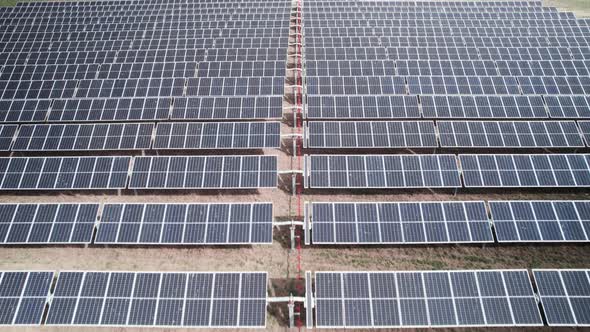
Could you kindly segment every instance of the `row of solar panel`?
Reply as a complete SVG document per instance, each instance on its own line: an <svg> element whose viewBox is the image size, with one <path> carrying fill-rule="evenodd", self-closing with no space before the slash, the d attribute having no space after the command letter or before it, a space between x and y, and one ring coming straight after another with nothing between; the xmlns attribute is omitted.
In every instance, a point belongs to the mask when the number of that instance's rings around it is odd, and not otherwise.
<svg viewBox="0 0 590 332"><path fill-rule="evenodd" d="M277 156L241 156L172 156L130 157L20 157L0 158L0 188L6 190L63 190L132 189L248 189L277 187Z"/></svg>
<svg viewBox="0 0 590 332"><path fill-rule="evenodd" d="M428 118L436 119L445 118L463 118L502 119L553 118L557 119L570 118L590 118L590 97L581 95L575 96L515 96L434 96L430 95L412 96L394 96L378 95L376 96L308 96L305 111L305 117L311 119L361 119Z"/></svg>
<svg viewBox="0 0 590 332"><path fill-rule="evenodd" d="M101 64L37 65L5 65L0 68L0 81L36 81L61 80L118 79L163 78L224 77L260 77L285 76L285 61L227 62L192 62L131 63ZM576 63L574 69L582 70Z"/></svg>
<svg viewBox="0 0 590 332"><path fill-rule="evenodd" d="M341 36L356 37L381 35L390 36L402 35L411 36L430 36L445 35L464 36L487 37L515 37L522 36L555 37L576 36L588 38L590 34L590 27L584 26L555 26L533 27L500 27L496 28L478 27L360 27L356 28L340 27L312 27L306 26L305 30L307 34L319 37ZM125 39L131 35L123 33L107 35L87 33L89 34L81 34L75 39L83 39L83 37L92 37L88 39ZM58 39L58 34L55 36L51 35L43 36L23 36L20 38L5 39L2 41L17 40L32 40L36 38L49 40L49 38ZM204 34L200 35L195 33L193 37L205 37L209 35ZM154 34L154 37L159 37L163 38L166 34ZM246 34L242 34L245 36L252 36L254 32Z"/></svg>
<svg viewBox="0 0 590 332"><path fill-rule="evenodd" d="M306 155L304 175L305 187L314 189L329 188L355 189L366 188L451 188L500 188L577 187L590 187L590 154L529 154L525 155L505 154L484 154L438 155L415 155Z"/></svg>
<svg viewBox="0 0 590 332"><path fill-rule="evenodd" d="M364 18L356 18L344 20L340 18L305 18L306 27L324 27L351 28L374 27L418 27L422 28L439 27L443 28L450 27L481 28L481 27L492 28L508 28L512 27L517 28L552 27L580 27L575 19L529 19L507 18L486 18L488 17L470 18L434 19L410 18L393 19L385 18L372 19ZM46 29L39 28L39 32L54 29ZM12 29L13 33L20 30Z"/></svg>
<svg viewBox="0 0 590 332"><path fill-rule="evenodd" d="M553 95L590 95L590 76L409 76L405 77L395 76L314 76L306 78L306 91L309 96L320 95L402 95L408 94L433 95L518 95L522 94ZM27 93L19 87L14 90L5 89L3 98L18 96ZM216 90L202 92L199 85L197 95L221 93ZM96 93L106 94L112 91L96 89ZM45 91L34 90L33 96ZM26 81L22 81L23 86L29 86ZM141 93L135 92L136 95Z"/></svg>
<svg viewBox="0 0 590 332"><path fill-rule="evenodd" d="M250 1L246 2L232 1L200 1L198 5L194 3L188 3L179 1L163 2L145 2L139 1L117 0L119 1L91 2L70 2L67 4L58 4L50 3L46 5L42 5L37 3L30 4L22 2L18 3L16 7L7 9L7 11L29 14L34 13L67 12L88 12L99 11L111 8L113 12L117 9L136 8L143 10L147 10L151 9L156 10L190 9L226 8L230 9L243 8L263 8L266 6L271 7L289 7L284 1Z"/></svg>
<svg viewBox="0 0 590 332"><path fill-rule="evenodd" d="M590 121L579 121L577 126L575 121L439 121L435 122L427 121L358 121L351 122L331 121L325 122L309 121L304 128L304 147L324 149L325 148L435 148L439 147L446 148L580 148L590 145Z"/></svg>
<svg viewBox="0 0 590 332"><path fill-rule="evenodd" d="M163 22L154 20L141 22L134 23L104 22L94 22L87 20L80 23L66 23L52 22L44 25L40 22L35 22L34 25L30 22L24 22L10 26L4 31L4 35L11 33L30 33L65 32L88 31L124 31L147 30L178 30L201 29L233 29L237 28L244 29L267 28L282 28L286 26L285 20L276 20L266 15L250 15L250 20L245 20L233 19L229 22L209 20L205 17L192 21L171 21ZM549 22L559 21L565 24L573 23L571 20L545 20ZM539 22L536 20L529 20L532 22Z"/></svg>
<svg viewBox="0 0 590 332"><path fill-rule="evenodd" d="M54 275L53 271L2 271L0 275L0 304L3 313L0 317L0 325L100 326L185 327L231 328L250 327L264 328L266 324L267 272L106 272L84 271L62 271ZM57 279L55 289L51 289L55 278Z"/></svg>
<svg viewBox="0 0 590 332"><path fill-rule="evenodd" d="M169 26L175 26L182 28L190 26L199 27L225 27L229 28L246 27L250 28L272 26L279 21L283 21L282 27L290 13L261 11L253 8L237 14L226 12L222 14L212 13L186 12L177 12L173 17L164 15L159 12L148 15L130 16L97 16L89 17L67 16L54 17L40 16L25 16L10 18L0 18L0 23L7 26L8 31L24 31L48 28L53 30L61 26L66 26L87 25L101 25L128 24L134 26L141 24L146 24L150 27ZM560 18L567 19L566 15L545 14L537 16L533 14L526 13L522 15L516 15L517 18L528 19L556 19ZM219 23L225 21L226 25ZM254 19L261 21L252 21Z"/></svg>
<svg viewBox="0 0 590 332"><path fill-rule="evenodd" d="M75 12L39 13L28 13L0 12L0 19L8 21L21 20L32 17L39 18L50 18L54 19L73 18L94 18L103 17L108 13L110 17L125 16L123 17L134 16L142 17L154 15L154 16L167 17L173 21L175 15L182 16L177 9L165 9L153 10L139 9L134 6L134 9L108 10L108 8L98 11L85 11L74 13ZM230 14L233 17L243 20L260 15L269 15L276 14L278 10L283 15L288 15L287 8L280 8L270 6L266 7L241 7L239 13ZM216 15L220 17L228 17L228 12L231 12L235 7L230 9L226 8L185 8L180 11L185 15L193 16L208 15Z"/></svg>
<svg viewBox="0 0 590 332"><path fill-rule="evenodd" d="M334 203L320 202L306 203L305 212L305 243L341 245L350 244L417 244L450 243L517 243L590 242L590 201L488 201L429 201L425 202L380 202Z"/></svg>
<svg viewBox="0 0 590 332"><path fill-rule="evenodd" d="M0 122L25 122L114 121L159 121L171 119L179 120L198 119L202 120L243 119L280 119L282 115L282 96L246 96L244 97L190 97L156 98L66 99L46 99L8 100L0 101Z"/></svg>
<svg viewBox="0 0 590 332"><path fill-rule="evenodd" d="M492 12L488 11L474 12L448 11L424 11L419 6L417 11L403 10L393 12L389 11L369 12L365 11L361 14L364 19L371 20L398 20L402 19L407 20L441 20L464 19L471 20L480 19L484 20L499 19L538 19L547 20L560 19L564 20L569 19L581 25L585 25L579 20L575 16L572 12L537 12L519 11L515 9L509 12ZM305 20L315 21L322 20L353 20L359 18L359 14L352 11L330 11L316 12L310 11L305 13Z"/></svg>
<svg viewBox="0 0 590 332"><path fill-rule="evenodd" d="M321 37L307 36L305 40L307 49L306 58L313 57L315 53L322 54L322 53L331 54L336 51L322 48L353 48L349 51L337 49L342 58L328 60L337 60L354 59L349 55L344 59L345 54L362 53L361 49L366 48L371 57L366 59L385 59L386 53L391 54L392 59L443 59L450 58L447 54L461 53L462 59L479 59L473 48L481 48L481 60L495 59L488 54L492 52L499 54L506 53L542 53L542 57L534 55L535 60L570 60L571 54L586 53L589 40L583 37L512 37L508 38L492 37L461 37L437 36L433 37L423 36L404 37L394 36L336 37ZM17 44L5 44L4 50L8 52L13 49L18 52L22 48L29 49L31 45L27 43ZM87 46L93 50L111 49L103 42L95 42ZM77 43L65 44L57 44L62 47L79 45ZM116 46L120 49L124 46ZM557 54L562 57L556 58ZM543 48L548 48L547 52Z"/></svg>
<svg viewBox="0 0 590 332"><path fill-rule="evenodd" d="M590 60L553 60L505 61L483 60L341 60L331 61L321 60L317 61L306 59L306 76L387 76L391 75L408 76L530 76L590 76ZM6 68L0 78L5 77ZM13 73L9 68L8 76ZM199 71L199 77L204 76ZM25 66L24 70L29 69Z"/></svg>
<svg viewBox="0 0 590 332"><path fill-rule="evenodd" d="M136 203L100 204L96 203L28 204L0 204L0 245L63 244L85 244L160 245L216 245L267 244L272 243L273 212L271 203L222 203L200 204L154 204Z"/></svg>
<svg viewBox="0 0 590 332"><path fill-rule="evenodd" d="M581 61L590 59L590 53L587 46L566 47L560 48L552 46L516 47L511 46L507 47L500 46L492 47L483 46L479 48L462 45L426 45L417 43L413 45L379 46L343 46L339 43L325 43L321 41L315 45L306 43L306 65L313 66L315 61L397 61L404 60L413 61L444 60L499 61Z"/></svg>
<svg viewBox="0 0 590 332"><path fill-rule="evenodd" d="M201 49L205 48L228 49L257 48L286 48L285 38L270 38L272 37L260 38L247 37L239 38L166 38L150 40L146 39L136 40L131 39L121 40L97 41L88 40L80 41L70 41L66 40L58 41L31 41L7 42L0 45L1 52L24 52L57 51L67 52L78 51L96 51L119 50L129 50L133 49L146 50L181 49Z"/></svg>
<svg viewBox="0 0 590 332"><path fill-rule="evenodd" d="M156 126L152 123L96 124L82 124L22 125L19 130L18 125L0 125L0 151L39 151L138 150L161 149L247 149L280 148L280 122L227 122L185 123L160 123Z"/></svg>
<svg viewBox="0 0 590 332"><path fill-rule="evenodd" d="M244 49L180 49L105 51L54 51L21 53L0 53L0 65L11 64L15 66L22 65L34 66L47 65L69 65L76 64L81 65L102 64L114 66L118 64L132 63L137 66L143 63L196 62L211 61L216 62L235 61L242 62L265 61L279 61L285 59L286 48L248 48Z"/></svg>
<svg viewBox="0 0 590 332"><path fill-rule="evenodd" d="M75 9L93 10L91 8L101 8L108 5L139 6L143 6L149 8L172 7L174 8L186 6L188 4L180 0L165 2L158 0L149 1L129 0L109 0L98 2L70 2L66 3L56 2L51 2L47 3L41 2L19 2L16 7L16 11L21 11L30 12L39 9L44 11L49 10L61 11L65 7ZM403 1L392 3L380 1L375 4L399 7L419 6L432 7L497 7L508 6L517 8L524 7L538 7L542 6L542 1L487 1L480 4L476 3L465 3L454 1ZM245 4L243 2L222 0L204 0L199 3L205 7L231 5L232 7ZM343 1L331 1L318 3L311 1L309 5L333 6ZM280 4L285 1L275 0L277 1L269 1L270 4ZM253 3L258 4L254 0Z"/></svg>
<svg viewBox="0 0 590 332"><path fill-rule="evenodd" d="M495 12L440 12L408 11L404 10L399 12L365 12L360 15L368 20L455 20L460 19L473 20L477 19L488 20L496 19L503 20L509 19L520 20L560 20L583 26L586 22L576 19L572 12L505 12L501 13ZM3 25L12 25L6 27L12 31L30 28L38 29L32 25L38 24L40 29L44 27L54 27L67 25L96 24L147 24L163 22L166 16L159 13L140 16L117 16L87 17L65 16L55 17L25 16L10 18L0 18ZM206 24L211 27L219 27L217 22L227 21L227 27L249 26L254 27L267 24L263 21L282 21L285 17L286 13L266 13L262 12L231 14L187 13L181 12L165 21L169 24L177 24L181 26L185 24ZM305 21L330 20L351 20L358 19L358 13L348 12L306 12ZM263 20L262 22L248 21L246 20L253 17ZM212 22L210 26L208 22Z"/></svg>
<svg viewBox="0 0 590 332"><path fill-rule="evenodd" d="M102 12L106 12L110 14L118 14L125 13L129 11L146 12L155 12L160 11L168 13L172 13L175 11L206 12L221 9L225 9L225 13L233 13L237 14L243 11L247 13L255 12L272 12L274 11L266 9L274 9L275 12L281 10L289 10L289 5L283 1L268 1L267 3L258 1L238 2L233 1L213 3L205 1L200 1L198 5L190 2L173 4L163 3L156 4L138 3L134 3L125 1L107 3L83 2L86 5L74 6L67 8L24 8L18 6L6 9L8 16L32 16L68 14L96 14ZM532 7L518 11L535 11ZM556 11L537 7L543 11ZM493 10L500 7L496 7L491 9Z"/></svg>
<svg viewBox="0 0 590 332"><path fill-rule="evenodd" d="M532 272L536 286L536 294L527 270L394 271L374 272L315 272L315 296L310 303L315 306L315 316L316 328L402 328L521 326L544 326L544 319L549 326L589 326L590 292L590 270L533 270ZM306 311L308 329L313 327L312 310L309 306ZM311 282L308 282L307 297L311 297ZM543 317L539 311L538 298L543 310ZM311 272L306 276L311 279Z"/></svg>
<svg viewBox="0 0 590 332"><path fill-rule="evenodd" d="M135 63L113 64L91 64L47 65L6 65L0 68L0 81L58 80L71 79L83 80L84 79L121 79L144 78L181 78L196 77L198 63L183 62L185 63Z"/></svg>
<svg viewBox="0 0 590 332"><path fill-rule="evenodd" d="M226 77L212 78L204 77L200 78L126 79L115 79L63 80L0 81L0 99L75 98L153 97L178 96L236 96L259 95L284 95L284 76L278 77ZM577 90L576 82L572 82L573 88Z"/></svg>
<svg viewBox="0 0 590 332"><path fill-rule="evenodd" d="M316 326L334 328L340 327L373 328L398 327L544 326L537 302L537 293L548 326L589 326L590 320L587 315L590 283L590 270L532 270L538 293L534 289L527 270L461 270L452 271L320 272L315 273L315 293L311 286L311 274L307 273L306 288L308 327L312 328L314 306ZM55 289L51 291L55 273L50 271L2 271L0 278L2 303L5 308L0 325L63 325L227 327L262 327L266 326L267 274L263 272L121 272L65 271L58 273Z"/></svg>
<svg viewBox="0 0 590 332"><path fill-rule="evenodd" d="M478 2L456 1L398 1L394 2L386 1L375 1L365 2L359 1L352 3L342 0L332 0L326 1L310 0L308 6L313 7L328 8L349 7L378 6L397 7L412 7L427 8L431 7L440 8L440 7L461 8L465 7L470 8L478 8L495 7L515 9L521 9L524 7L531 7L540 9L545 8L552 8L550 7L542 7L542 1L484 1Z"/></svg>
<svg viewBox="0 0 590 332"><path fill-rule="evenodd" d="M0 35L0 41L4 42L13 41L30 41L41 40L48 41L71 40L113 40L136 39L145 39L150 40L155 39L178 38L214 38L231 37L235 38L246 37L273 37L287 39L289 30L287 26L286 28L282 29L275 28L271 29L260 28L248 29L234 28L236 29L208 29L186 30L158 30L136 31L116 31L104 32L98 31L88 32L82 31L78 32L34 33L17 33ZM582 35L584 32L574 31L566 31L576 35ZM577 28L577 30L582 30L582 28ZM562 35L557 33L554 35Z"/></svg>

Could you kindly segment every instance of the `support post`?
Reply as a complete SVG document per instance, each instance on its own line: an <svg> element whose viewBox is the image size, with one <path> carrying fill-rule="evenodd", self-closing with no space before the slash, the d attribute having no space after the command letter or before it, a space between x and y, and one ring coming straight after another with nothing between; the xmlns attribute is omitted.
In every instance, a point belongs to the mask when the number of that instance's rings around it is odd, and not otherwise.
<svg viewBox="0 0 590 332"><path fill-rule="evenodd" d="M292 298L292 294L290 294L290 298L288 303L289 319L289 326L290 328L294 328L295 327L294 320L295 316L294 309L294 302Z"/></svg>
<svg viewBox="0 0 590 332"><path fill-rule="evenodd" d="M295 235L295 225L292 223L290 227L290 234L291 246L291 250L295 250L296 246Z"/></svg>

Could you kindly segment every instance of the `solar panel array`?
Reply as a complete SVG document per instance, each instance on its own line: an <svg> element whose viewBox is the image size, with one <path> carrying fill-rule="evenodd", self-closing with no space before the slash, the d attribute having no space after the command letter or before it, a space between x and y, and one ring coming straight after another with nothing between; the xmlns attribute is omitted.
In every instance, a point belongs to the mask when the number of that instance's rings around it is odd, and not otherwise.
<svg viewBox="0 0 590 332"><path fill-rule="evenodd" d="M273 215L273 203L216 203L184 204L160 203L156 204L134 203L103 204L93 203L16 203L12 204L0 204L0 245L31 245L80 244L149 245L231 245L268 244L272 243Z"/></svg>
<svg viewBox="0 0 590 332"><path fill-rule="evenodd" d="M307 157L307 163L309 170L309 177L307 185L310 188L438 188L454 188L461 187L461 180L458 166L454 155L312 155Z"/></svg>
<svg viewBox="0 0 590 332"><path fill-rule="evenodd" d="M318 202L306 203L304 213L306 243L339 245L350 244L430 244L453 243L519 243L586 242L590 241L590 202L583 200L554 200L535 201L520 200L516 201L450 201L412 202L376 202L338 203Z"/></svg>
<svg viewBox="0 0 590 332"><path fill-rule="evenodd" d="M65 203L61 204L0 204L0 243L5 244L85 244L91 243L95 226L98 216L99 204L76 204Z"/></svg>
<svg viewBox="0 0 590 332"><path fill-rule="evenodd" d="M306 156L305 185L310 188L458 188L501 187L505 188L550 187L590 187L590 158L588 154L465 154L457 155L439 154L433 155L415 154L413 155L314 155Z"/></svg>
<svg viewBox="0 0 590 332"><path fill-rule="evenodd" d="M1 38L0 103L0 151L36 152L87 151L89 155L116 150L227 149L248 150L280 147L280 123L265 120L282 118L282 113L289 29L290 2L278 1L228 1L221 7L181 1L132 3L124 2L90 3L77 2L22 5L0 11ZM130 189L253 188L277 186L276 156L196 157L57 157L53 153L51 157L16 157L0 159L1 189L53 190L86 189L127 189L129 179ZM170 161L171 168L160 169Z"/></svg>
<svg viewBox="0 0 590 332"><path fill-rule="evenodd" d="M135 157L129 184L129 189L243 189L268 188L277 187L278 183L277 170L277 156L154 156L150 157Z"/></svg>
<svg viewBox="0 0 590 332"><path fill-rule="evenodd" d="M575 121L437 121L436 124L432 121L309 121L304 132L306 147L319 149L330 148L434 148L438 147L447 148L584 148L590 128L586 122L580 121L578 126Z"/></svg>
<svg viewBox="0 0 590 332"><path fill-rule="evenodd" d="M235 244L272 243L272 223L273 219L272 204L268 203L246 203L194 204L105 204L95 240L95 244L176 244L183 245L206 244Z"/></svg>
<svg viewBox="0 0 590 332"><path fill-rule="evenodd" d="M312 240L314 244L401 244L424 243L479 243L494 242L487 214L485 203L480 200L470 202L433 202L349 203L312 203L307 212L307 217L313 219L313 236Z"/></svg>
<svg viewBox="0 0 590 332"><path fill-rule="evenodd" d="M588 117L590 85L587 49L590 44L590 30L570 13L563 13L539 3L469 2L356 1L352 3L342 0L328 2L312 0L303 4L305 55L305 145L312 149L355 149L414 148L478 149L479 156L459 155L454 167L453 156L441 154L434 156L417 155L414 159L435 158L444 159L452 181L431 180L443 166L425 167L424 163L403 163L403 156L398 164L379 155L357 155L337 156L315 155L312 150L306 161L305 174L308 188L413 188L462 187L461 180L450 173L461 173L464 187L586 187L590 178L586 155L487 155L499 148L544 149L578 149L587 147L586 124L583 120Z"/></svg>
<svg viewBox="0 0 590 332"><path fill-rule="evenodd" d="M527 270L473 270L468 271L364 272L316 272L315 277L316 317L316 326L326 328L389 328L502 326L542 326L543 323Z"/></svg>
<svg viewBox="0 0 590 332"><path fill-rule="evenodd" d="M266 324L267 273L245 272L238 273L232 272L116 272L60 271L45 325L104 326L201 327L218 328L258 327L263 329Z"/></svg>
<svg viewBox="0 0 590 332"><path fill-rule="evenodd" d="M144 189L248 189L277 187L278 181L277 156L168 156L146 157L126 157L114 156L112 157L14 157L0 158L0 188L6 190L60 190L129 189L139 190ZM132 159L134 164L130 167Z"/></svg>
<svg viewBox="0 0 590 332"><path fill-rule="evenodd" d="M42 321L44 310L47 303L53 279L54 272L44 271L0 271L0 309L0 325L40 325Z"/></svg>
<svg viewBox="0 0 590 332"><path fill-rule="evenodd" d="M539 269L533 270L533 274L545 317L549 326L590 326L590 317L588 313L588 308L590 301L590 279L589 270L582 269L576 270Z"/></svg>
<svg viewBox="0 0 590 332"><path fill-rule="evenodd" d="M590 203L586 201L490 201L489 205L498 242L586 242L590 240Z"/></svg>

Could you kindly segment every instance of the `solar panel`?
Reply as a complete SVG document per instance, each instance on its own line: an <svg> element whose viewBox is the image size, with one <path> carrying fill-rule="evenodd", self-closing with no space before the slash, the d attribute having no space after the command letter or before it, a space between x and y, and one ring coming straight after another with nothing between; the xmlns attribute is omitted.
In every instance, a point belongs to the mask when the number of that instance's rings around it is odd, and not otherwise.
<svg viewBox="0 0 590 332"><path fill-rule="evenodd" d="M589 270L581 269L562 270L554 269L534 269L533 274L543 310L543 312L549 326L590 326L590 317L589 313L590 303L590 283Z"/></svg>
<svg viewBox="0 0 590 332"><path fill-rule="evenodd" d="M20 157L0 158L0 188L6 190L62 190L67 189L71 190L90 189L122 189L126 188L128 170L131 157L113 157Z"/></svg>
<svg viewBox="0 0 590 332"><path fill-rule="evenodd" d="M48 299L51 285L53 280L54 272L46 271L2 271L0 274L0 325L31 325L40 326L45 308Z"/></svg>
<svg viewBox="0 0 590 332"><path fill-rule="evenodd" d="M51 99L42 99L38 100L34 99L29 99L25 100L21 99L14 99L12 100L0 100L0 120L3 122L36 122L43 121L46 119L51 103Z"/></svg>
<svg viewBox="0 0 590 332"><path fill-rule="evenodd" d="M584 147L584 143L576 125L575 121L475 121L438 121L437 126L439 134L441 147L487 147L510 148L565 148Z"/></svg>
<svg viewBox="0 0 590 332"><path fill-rule="evenodd" d="M58 99L54 100L47 120L52 122L83 121L138 121L163 120L168 119L170 107L170 98L90 98L88 99L80 98L74 99Z"/></svg>
<svg viewBox="0 0 590 332"><path fill-rule="evenodd" d="M121 123L117 124L80 124L22 125L17 136L13 147L13 151L39 151L104 150L143 150L151 148L152 133L154 128L154 124L148 123Z"/></svg>
<svg viewBox="0 0 590 332"><path fill-rule="evenodd" d="M457 162L455 155L315 155L306 156L308 168L307 174L309 178L307 183L309 188L413 188L460 187L461 184Z"/></svg>
<svg viewBox="0 0 590 332"><path fill-rule="evenodd" d="M198 65L198 69L197 73L198 77L274 77L285 77L285 61L258 61L254 62L246 61L209 61L207 62L200 62ZM195 75L185 76L186 77L192 77Z"/></svg>
<svg viewBox="0 0 590 332"><path fill-rule="evenodd" d="M278 182L277 171L277 156L158 156L156 157L135 157L129 188L130 189L247 189L276 187Z"/></svg>
<svg viewBox="0 0 590 332"><path fill-rule="evenodd" d="M310 95L406 95L405 78L392 76L378 76L362 77L364 76L328 77L307 77L307 93Z"/></svg>
<svg viewBox="0 0 590 332"><path fill-rule="evenodd" d="M316 327L321 328L405 328L436 327L519 326L542 326L543 324L529 277L526 270L470 270L464 271L360 272L316 272L315 277L316 315Z"/></svg>
<svg viewBox="0 0 590 332"><path fill-rule="evenodd" d="M17 125L0 125L0 151L9 151L12 144L13 139L17 131L18 127Z"/></svg>
<svg viewBox="0 0 590 332"><path fill-rule="evenodd" d="M307 146L311 148L401 148L424 147L438 147L434 123L430 121L408 121L402 122L386 121L371 121L339 122L335 121L325 122L313 122L309 121L307 125L307 129L306 133L307 137L306 142Z"/></svg>
<svg viewBox="0 0 590 332"><path fill-rule="evenodd" d="M419 118L420 114L417 96L388 96L384 95L366 96L314 96L308 95L306 107L306 116L310 119L342 119L346 118L357 119L367 119L376 118L380 119L403 118Z"/></svg>
<svg viewBox="0 0 590 332"><path fill-rule="evenodd" d="M206 123L159 123L156 129L154 144L154 149L245 149L280 148L280 122L208 122Z"/></svg>
<svg viewBox="0 0 590 332"><path fill-rule="evenodd" d="M590 186L590 166L589 162L590 156L585 154L559 154L543 155L539 154L517 155L459 155L465 187L585 187Z"/></svg>
<svg viewBox="0 0 590 332"><path fill-rule="evenodd" d="M63 204L0 204L0 214L2 218L0 225L0 243L8 245L19 244L87 244L91 242L97 219L99 204L73 204L65 203Z"/></svg>
<svg viewBox="0 0 590 332"><path fill-rule="evenodd" d="M425 118L488 118L492 119L501 118L549 118L541 96L470 96L466 95L456 96L434 96L422 95L420 97L422 113Z"/></svg>
<svg viewBox="0 0 590 332"><path fill-rule="evenodd" d="M283 100L282 96L232 96L230 97L182 97L174 98L174 103L170 119L177 120L189 119L204 120L243 119L278 119L282 118L282 106Z"/></svg>
<svg viewBox="0 0 590 332"><path fill-rule="evenodd" d="M586 201L489 201L490 210L498 242L589 242L590 226L590 202Z"/></svg>
<svg viewBox="0 0 590 332"><path fill-rule="evenodd" d="M578 121L577 123L579 127L581 133L587 146L590 146L590 121Z"/></svg>
<svg viewBox="0 0 590 332"><path fill-rule="evenodd" d="M268 95L282 96L284 93L284 77L216 77L212 78L208 77L202 77L198 78L188 78L186 88L186 96L245 96ZM174 96L182 96L182 93L178 94L174 94Z"/></svg>
<svg viewBox="0 0 590 332"><path fill-rule="evenodd" d="M76 326L179 327L236 328L241 327L264 328L266 324L267 274L262 272L114 272L64 271L59 274L46 322L48 326Z"/></svg>
<svg viewBox="0 0 590 332"><path fill-rule="evenodd" d="M95 243L100 244L197 244L209 245L222 244L237 244L272 243L272 228L273 216L271 203L241 203L199 204L105 204Z"/></svg>
<svg viewBox="0 0 590 332"><path fill-rule="evenodd" d="M417 203L407 202L367 203L323 203L315 202L308 206L307 217L312 220L312 235L314 244L405 244L428 243L478 243L493 242L493 238L484 201L465 202L423 202Z"/></svg>

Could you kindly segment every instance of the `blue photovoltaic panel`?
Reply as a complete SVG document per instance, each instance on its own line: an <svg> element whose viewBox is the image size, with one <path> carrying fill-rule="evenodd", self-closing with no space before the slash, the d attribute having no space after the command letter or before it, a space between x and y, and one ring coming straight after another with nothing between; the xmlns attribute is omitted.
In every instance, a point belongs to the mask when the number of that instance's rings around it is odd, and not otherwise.
<svg viewBox="0 0 590 332"><path fill-rule="evenodd" d="M549 118L541 96L520 96L516 95L506 96L496 96L492 95L484 96L472 96L468 95L450 96L421 95L420 97L422 114L424 118L448 118L452 119L467 118L471 118L475 119L482 118L496 119L500 118L504 119Z"/></svg>
<svg viewBox="0 0 590 332"><path fill-rule="evenodd" d="M441 147L458 147L465 148L470 147L525 148L575 148L584 147L584 143L576 125L575 121L437 121L437 127L441 144Z"/></svg>
<svg viewBox="0 0 590 332"><path fill-rule="evenodd" d="M493 242L493 238L484 201L459 202L428 202L346 203L311 203L307 215L312 220L312 239L314 244L406 244L429 243L478 243Z"/></svg>
<svg viewBox="0 0 590 332"><path fill-rule="evenodd" d="M174 98L173 106L171 116L171 120L213 120L236 119L278 119L282 118L283 106L283 100L282 96L230 96L228 97L180 97Z"/></svg>
<svg viewBox="0 0 590 332"><path fill-rule="evenodd" d="M170 108L170 98L161 98L154 97L150 98L90 98L58 99L54 100L47 121L57 122L118 121L145 121L164 120L168 119Z"/></svg>
<svg viewBox="0 0 590 332"><path fill-rule="evenodd" d="M135 157L134 164L129 185L129 189L247 189L276 187L278 182L277 156L156 156L154 157Z"/></svg>
<svg viewBox="0 0 590 332"><path fill-rule="evenodd" d="M489 206L498 242L586 242L590 240L590 201L490 201Z"/></svg>
<svg viewBox="0 0 590 332"><path fill-rule="evenodd" d="M532 270L545 317L549 326L578 326L585 327L590 326L590 272L586 269L569 270L545 269Z"/></svg>
<svg viewBox="0 0 590 332"><path fill-rule="evenodd" d="M271 203L242 203L194 204L127 204L106 204L103 209L101 220L97 233L95 243L100 244L141 244L164 245L217 245L240 244L267 244L272 243L272 229L273 215Z"/></svg>
<svg viewBox="0 0 590 332"><path fill-rule="evenodd" d="M582 135L585 141L586 145L590 147L590 121L579 121L577 122L580 129Z"/></svg>
<svg viewBox="0 0 590 332"><path fill-rule="evenodd" d="M0 125L0 151L9 151L12 144L13 139L17 131L18 127L17 125Z"/></svg>
<svg viewBox="0 0 590 332"><path fill-rule="evenodd" d="M454 155L313 155L309 155L307 159L309 181L308 182L309 188L424 188L447 187L460 187L461 183L457 161Z"/></svg>
<svg viewBox="0 0 590 332"><path fill-rule="evenodd" d="M59 273L46 321L47 326L69 326L170 327L232 328L264 328L266 324L267 272L115 272L65 271Z"/></svg>
<svg viewBox="0 0 590 332"><path fill-rule="evenodd" d="M316 326L320 328L406 328L502 326L542 326L543 323L527 270L470 270L466 271L361 272L315 272Z"/></svg>
<svg viewBox="0 0 590 332"><path fill-rule="evenodd" d="M118 124L77 124L25 125L21 126L12 150L17 151L69 151L80 150L84 151L91 150L145 150L151 147L152 135L154 124L148 123L120 123Z"/></svg>
<svg viewBox="0 0 590 332"><path fill-rule="evenodd" d="M0 325L32 325L37 326L41 325L44 310L50 293L50 289L53 281L54 272L46 271L2 271L0 274Z"/></svg>
<svg viewBox="0 0 590 332"><path fill-rule="evenodd" d="M585 187L590 186L590 156L586 154L547 154L507 155L459 155L465 187Z"/></svg>
<svg viewBox="0 0 590 332"><path fill-rule="evenodd" d="M310 148L402 148L425 147L438 147L434 123L431 121L365 121L349 122L327 121L323 122L315 121L311 121L307 123L307 146Z"/></svg>
<svg viewBox="0 0 590 332"><path fill-rule="evenodd" d="M280 122L214 122L182 123L178 122L176 123L159 123L156 129L154 144L154 149L247 149L280 148Z"/></svg>
<svg viewBox="0 0 590 332"><path fill-rule="evenodd" d="M386 95L352 96L315 96L309 95L307 99L306 110L306 116L310 119L343 119L347 118L356 119L374 119L411 118L420 118L420 114L417 96L392 96Z"/></svg>
<svg viewBox="0 0 590 332"><path fill-rule="evenodd" d="M60 190L107 189L122 189L126 188L128 170L131 157L22 157L0 158L0 188L4 190Z"/></svg>
<svg viewBox="0 0 590 332"><path fill-rule="evenodd" d="M26 204L0 204L0 243L5 244L79 244L91 242L99 208L99 204L71 204L67 203L59 204Z"/></svg>

